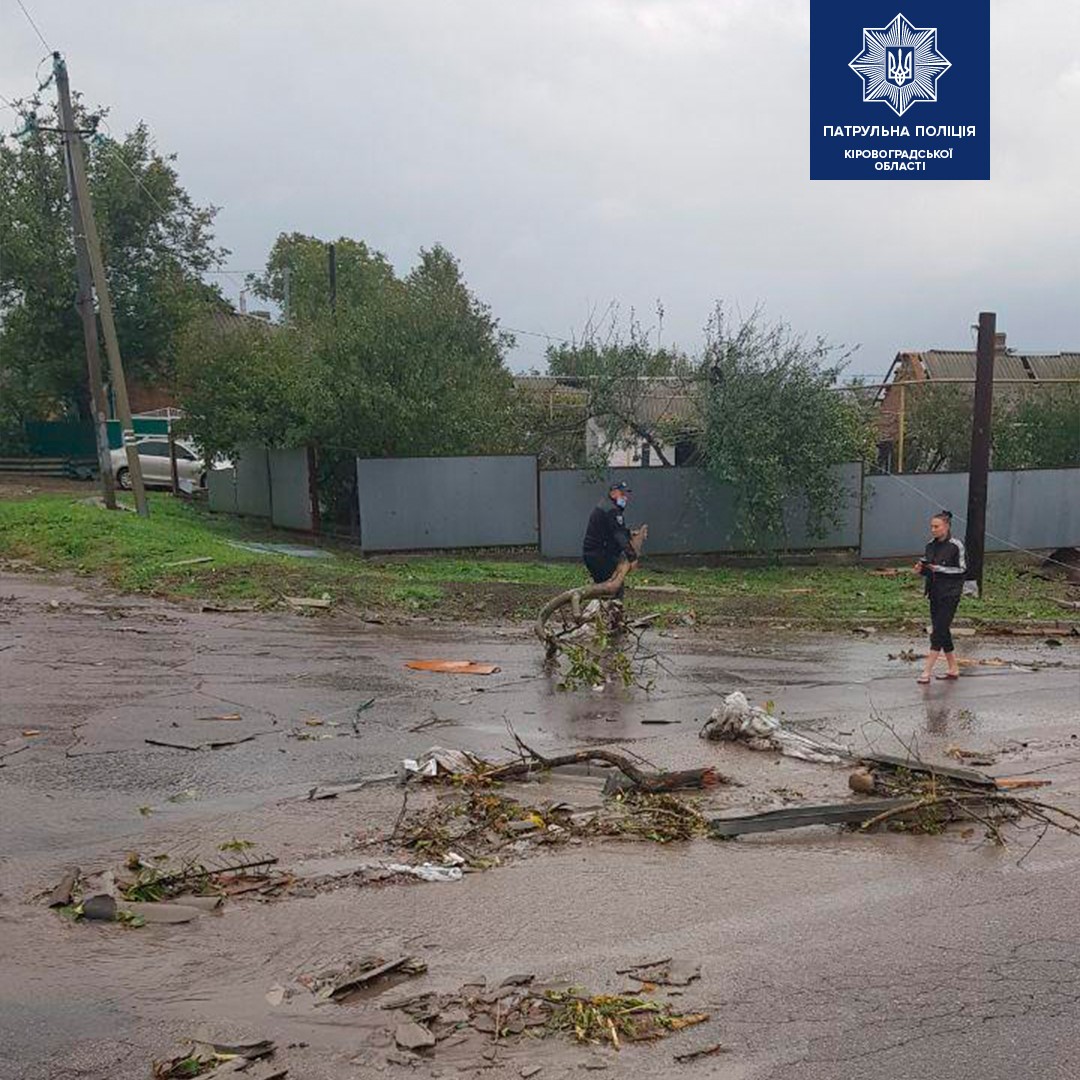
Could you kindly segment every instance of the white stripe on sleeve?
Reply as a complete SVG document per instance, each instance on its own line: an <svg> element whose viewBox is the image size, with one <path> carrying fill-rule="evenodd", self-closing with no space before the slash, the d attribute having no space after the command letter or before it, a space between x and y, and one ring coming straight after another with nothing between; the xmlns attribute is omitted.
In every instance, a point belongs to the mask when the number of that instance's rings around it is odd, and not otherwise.
<svg viewBox="0 0 1080 1080"><path fill-rule="evenodd" d="M939 566L937 572L944 574L959 575L966 574L966 552L963 543L958 539L954 537L950 537L950 542L957 548L959 565L955 567L947 566Z"/></svg>

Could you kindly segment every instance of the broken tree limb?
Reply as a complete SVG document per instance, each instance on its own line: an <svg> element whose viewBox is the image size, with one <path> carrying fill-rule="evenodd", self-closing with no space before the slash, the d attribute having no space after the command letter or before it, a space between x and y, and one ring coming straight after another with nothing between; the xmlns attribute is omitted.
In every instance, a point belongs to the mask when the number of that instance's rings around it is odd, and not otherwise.
<svg viewBox="0 0 1080 1080"><path fill-rule="evenodd" d="M495 767L483 774L485 779L507 780L529 775L539 769L548 770L562 766L603 762L620 770L626 778L626 782L615 790L658 793L691 788L703 788L716 785L734 783L730 778L711 767L673 772L646 773L623 755L604 749L590 748L548 758L527 746L514 735L519 747L523 754L523 760Z"/></svg>
<svg viewBox="0 0 1080 1080"><path fill-rule="evenodd" d="M613 597L617 594L636 563L623 558L619 562L613 574L607 581L565 591L546 603L539 613L535 627L536 636L545 644L548 657L553 657L558 649L556 638L547 627L547 623L556 612L569 605L575 622L581 624L583 601ZM631 544L639 557L648 533L647 526L643 526L631 532Z"/></svg>

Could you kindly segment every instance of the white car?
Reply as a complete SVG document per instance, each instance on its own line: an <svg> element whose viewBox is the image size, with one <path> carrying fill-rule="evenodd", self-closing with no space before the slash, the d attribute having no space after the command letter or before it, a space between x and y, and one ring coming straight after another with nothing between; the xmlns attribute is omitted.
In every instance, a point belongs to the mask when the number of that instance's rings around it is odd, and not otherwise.
<svg viewBox="0 0 1080 1080"><path fill-rule="evenodd" d="M142 437L136 443L144 484L149 487L172 487L172 477L169 444L167 437ZM193 443L176 440L176 452L178 479L182 487L188 490L207 487L208 466ZM115 484L123 490L131 490L132 484L125 449L120 447L110 452ZM226 467L230 464L223 459L213 461L212 468Z"/></svg>

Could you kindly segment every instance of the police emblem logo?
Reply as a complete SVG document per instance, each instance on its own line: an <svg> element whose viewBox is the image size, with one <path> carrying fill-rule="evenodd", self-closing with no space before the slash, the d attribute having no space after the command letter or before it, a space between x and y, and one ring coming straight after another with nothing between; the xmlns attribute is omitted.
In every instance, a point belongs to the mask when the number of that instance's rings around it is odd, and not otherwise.
<svg viewBox="0 0 1080 1080"><path fill-rule="evenodd" d="M921 101L937 102L937 81L952 64L937 49L937 28L915 28L903 14L898 14L887 27L863 29L863 50L847 65L863 80L863 102L881 101L888 105L898 116L902 116L914 103Z"/></svg>

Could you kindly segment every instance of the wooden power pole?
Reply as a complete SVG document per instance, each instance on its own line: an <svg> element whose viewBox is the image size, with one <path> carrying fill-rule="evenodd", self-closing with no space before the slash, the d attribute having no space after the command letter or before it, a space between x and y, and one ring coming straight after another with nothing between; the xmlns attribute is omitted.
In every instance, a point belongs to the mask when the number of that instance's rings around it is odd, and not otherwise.
<svg viewBox="0 0 1080 1080"><path fill-rule="evenodd" d="M66 65L60 53L53 52L53 68L57 86L62 127L70 165L69 174L73 187L73 211L79 215L82 235L97 298L101 323L110 370L112 388L121 423L123 443L135 498L136 508L140 516L148 517L148 508L137 449L126 385L99 239L88 189L81 137L75 125Z"/></svg>
<svg viewBox="0 0 1080 1080"><path fill-rule="evenodd" d="M976 374L969 475L966 544L968 571L968 579L977 582L978 595L982 596L989 466L990 462L992 403L996 337L996 313L983 312L979 314L976 361Z"/></svg>
<svg viewBox="0 0 1080 1080"><path fill-rule="evenodd" d="M91 268L83 231L81 210L71 167L70 133L65 127L63 135L76 259L78 286L76 305L83 326L99 473L103 500L109 510L117 509L107 424L108 412L102 377L96 314L94 308Z"/></svg>

